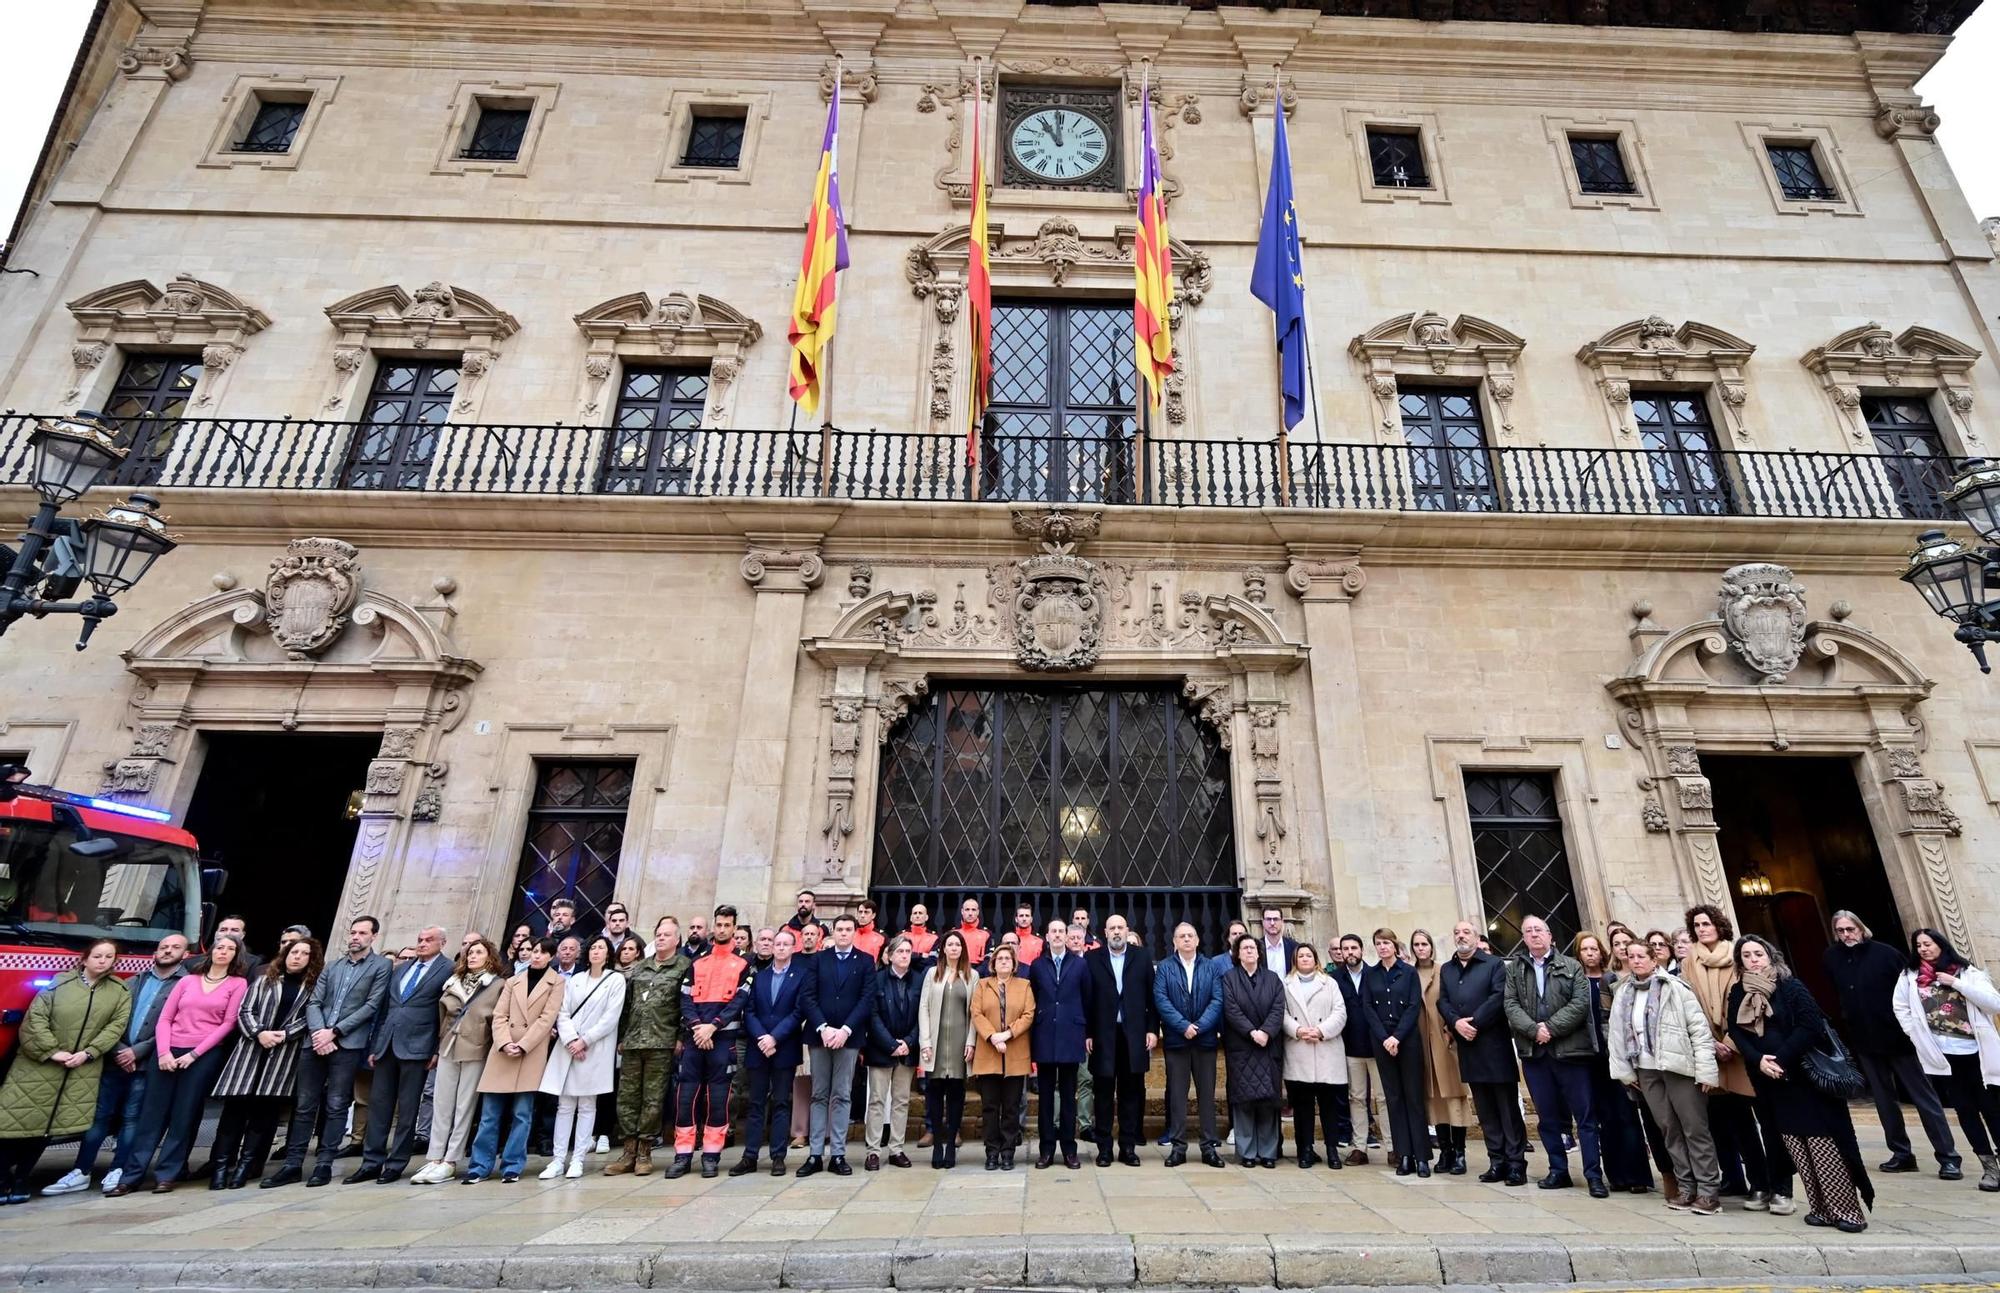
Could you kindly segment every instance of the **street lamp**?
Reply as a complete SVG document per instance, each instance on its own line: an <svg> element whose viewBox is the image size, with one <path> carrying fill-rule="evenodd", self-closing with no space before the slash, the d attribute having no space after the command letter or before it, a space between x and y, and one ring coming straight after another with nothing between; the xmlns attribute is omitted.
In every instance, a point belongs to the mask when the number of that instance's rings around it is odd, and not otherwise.
<svg viewBox="0 0 2000 1293"><path fill-rule="evenodd" d="M110 431L93 412L81 411L69 418L40 422L27 441L33 456L33 483L43 502L15 550L0 544L0 558L9 566L0 587L0 635L24 615L40 618L53 613L78 613L84 622L76 648L83 650L100 622L118 611L112 597L136 584L157 558L175 547L155 498L140 493L83 522L58 516L61 507L83 495L126 457ZM65 601L88 580L94 594L79 601Z"/></svg>

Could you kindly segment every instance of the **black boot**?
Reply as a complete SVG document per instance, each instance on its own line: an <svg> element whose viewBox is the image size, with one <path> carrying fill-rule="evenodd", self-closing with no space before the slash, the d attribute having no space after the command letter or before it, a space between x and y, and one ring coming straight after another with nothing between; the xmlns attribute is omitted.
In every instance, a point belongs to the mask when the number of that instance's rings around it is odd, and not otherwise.
<svg viewBox="0 0 2000 1293"><path fill-rule="evenodd" d="M944 1168L948 1170L955 1168L957 1147L956 1140L945 1147Z"/></svg>
<svg viewBox="0 0 2000 1293"><path fill-rule="evenodd" d="M998 1150L989 1149L987 1152L985 1170L989 1171L998 1171L1000 1167Z"/></svg>
<svg viewBox="0 0 2000 1293"><path fill-rule="evenodd" d="M944 1144L935 1140L932 1147L931 1165L934 1170L942 1170L944 1166L944 1154L945 1148Z"/></svg>

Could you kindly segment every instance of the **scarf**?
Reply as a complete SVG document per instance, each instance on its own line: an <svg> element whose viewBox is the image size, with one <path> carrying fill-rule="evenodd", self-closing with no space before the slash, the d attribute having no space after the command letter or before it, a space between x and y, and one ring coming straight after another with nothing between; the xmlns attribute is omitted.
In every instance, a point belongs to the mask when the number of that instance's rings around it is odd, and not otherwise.
<svg viewBox="0 0 2000 1293"><path fill-rule="evenodd" d="M1956 973L1955 967L1942 966L1936 961L1924 961L1919 959L1916 974L1917 983L1921 987L1928 988L1939 973Z"/></svg>
<svg viewBox="0 0 2000 1293"><path fill-rule="evenodd" d="M1740 981L1744 992L1734 1021L1760 1037L1764 1035L1766 1024L1773 1016L1771 994L1775 991L1777 976L1773 970L1744 972Z"/></svg>
<svg viewBox="0 0 2000 1293"><path fill-rule="evenodd" d="M1694 990L1712 1027L1720 1037L1726 1026L1728 990L1737 982L1733 959L1734 949L1733 941L1719 940L1710 948L1696 944L1690 956L1683 961L1683 978Z"/></svg>
<svg viewBox="0 0 2000 1293"><path fill-rule="evenodd" d="M1665 971L1657 969L1642 983L1634 982L1634 990L1614 1000L1611 1034L1622 1041L1628 1060L1636 1070L1642 1058L1657 1058L1661 1015L1661 996L1665 987ZM1637 998L1642 991L1646 994L1647 1001L1644 1013L1646 1028L1644 1036L1640 1035L1635 1019Z"/></svg>

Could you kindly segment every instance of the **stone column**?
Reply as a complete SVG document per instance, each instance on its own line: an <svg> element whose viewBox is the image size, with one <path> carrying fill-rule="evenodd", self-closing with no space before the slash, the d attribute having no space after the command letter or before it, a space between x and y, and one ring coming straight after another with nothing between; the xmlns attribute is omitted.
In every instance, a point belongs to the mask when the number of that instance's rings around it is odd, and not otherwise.
<svg viewBox="0 0 2000 1293"><path fill-rule="evenodd" d="M737 715L737 737L732 756L714 898L761 911L768 901L777 837L806 594L820 583L825 570L817 548L818 536L799 537L750 534L750 547L739 568L755 592L756 604L747 645Z"/></svg>
<svg viewBox="0 0 2000 1293"><path fill-rule="evenodd" d="M1375 839L1366 727L1359 693L1357 660L1350 606L1368 582L1354 554L1316 554L1294 545L1284 582L1303 605L1306 640L1312 652L1308 666L1313 708L1314 737L1320 782L1318 789L1326 830L1330 874L1326 881L1331 901L1325 929L1337 929L1339 911L1381 905L1363 899L1356 879L1371 863L1366 851Z"/></svg>

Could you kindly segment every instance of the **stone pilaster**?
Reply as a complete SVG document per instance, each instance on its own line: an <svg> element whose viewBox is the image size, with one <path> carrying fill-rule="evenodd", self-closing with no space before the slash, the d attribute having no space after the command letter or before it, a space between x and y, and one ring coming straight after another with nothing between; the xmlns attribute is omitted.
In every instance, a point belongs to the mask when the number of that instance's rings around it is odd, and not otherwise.
<svg viewBox="0 0 2000 1293"><path fill-rule="evenodd" d="M1312 653L1308 664L1316 751L1330 875L1326 878L1331 907L1325 929L1337 929L1340 910L1356 911L1365 906L1352 878L1369 860L1350 851L1350 843L1375 839L1374 806L1367 778L1359 772L1371 766L1359 687L1357 657L1351 613L1352 603L1365 587L1368 579L1353 552L1324 552L1295 545L1284 578L1287 589L1300 601L1304 613L1306 641Z"/></svg>

